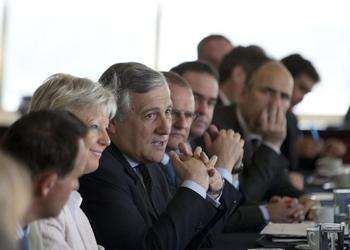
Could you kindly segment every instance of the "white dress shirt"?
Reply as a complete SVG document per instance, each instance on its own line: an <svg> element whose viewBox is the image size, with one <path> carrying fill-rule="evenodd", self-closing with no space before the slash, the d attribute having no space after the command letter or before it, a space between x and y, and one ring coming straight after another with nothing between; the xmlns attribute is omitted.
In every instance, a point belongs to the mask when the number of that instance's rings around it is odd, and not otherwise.
<svg viewBox="0 0 350 250"><path fill-rule="evenodd" d="M43 241L44 249L49 250L91 250L104 249L102 246L98 246L90 224L86 216L80 207L82 200L81 195L77 191L73 191L70 196L68 201L61 212L58 217L38 221L39 230L42 235Z"/></svg>

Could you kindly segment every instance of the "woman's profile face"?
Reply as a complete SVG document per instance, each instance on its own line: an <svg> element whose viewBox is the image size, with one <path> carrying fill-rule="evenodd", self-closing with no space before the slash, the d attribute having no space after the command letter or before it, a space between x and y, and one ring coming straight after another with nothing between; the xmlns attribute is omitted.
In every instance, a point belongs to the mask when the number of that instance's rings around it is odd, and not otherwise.
<svg viewBox="0 0 350 250"><path fill-rule="evenodd" d="M89 129L88 133L85 140L86 147L88 148L88 160L86 168L83 174L87 174L93 172L98 168L101 155L105 148L110 144L110 140L108 135L107 130L109 123L109 118L107 114L100 109L84 109L82 110L73 110L72 113L82 120Z"/></svg>

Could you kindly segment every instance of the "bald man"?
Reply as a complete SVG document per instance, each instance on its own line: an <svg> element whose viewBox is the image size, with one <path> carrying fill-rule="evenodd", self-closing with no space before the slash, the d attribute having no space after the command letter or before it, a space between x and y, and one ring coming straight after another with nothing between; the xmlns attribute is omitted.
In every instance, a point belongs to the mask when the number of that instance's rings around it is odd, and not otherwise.
<svg viewBox="0 0 350 250"><path fill-rule="evenodd" d="M224 36L216 34L212 34L202 39L199 43L197 47L198 59L200 61L208 63L212 66L217 70L218 70L221 62L225 55L231 51L234 48L230 40Z"/></svg>
<svg viewBox="0 0 350 250"><path fill-rule="evenodd" d="M246 197L247 203L257 203L272 200L264 209L264 219L273 220L270 216L275 214L271 206L274 201L281 201L282 197L275 200L274 196L300 198L299 200L304 204L303 211L298 211L298 203L296 199L288 199L283 209L283 201L278 216L296 216L297 213L305 212L308 210L311 203L303 196L303 192L293 187L289 181L286 172L288 161L280 154L280 148L286 135L286 113L290 105L291 97L293 89L293 78L285 67L279 62L268 60L262 64L248 76L243 92L237 104L225 107L220 107L214 115L213 122L221 128L230 128L241 134L245 141L244 163L245 167L239 179L241 189ZM294 206L290 207L293 202Z"/></svg>

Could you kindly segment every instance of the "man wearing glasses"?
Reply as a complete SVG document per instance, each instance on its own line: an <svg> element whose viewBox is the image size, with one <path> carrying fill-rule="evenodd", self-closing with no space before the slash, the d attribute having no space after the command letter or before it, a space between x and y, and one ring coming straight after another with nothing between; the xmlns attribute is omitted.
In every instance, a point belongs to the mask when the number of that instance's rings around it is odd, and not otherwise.
<svg viewBox="0 0 350 250"><path fill-rule="evenodd" d="M214 110L217 100L219 91L218 84L218 76L216 71L212 67L205 63L197 61L190 62L185 62L171 69L172 72L175 72L188 82L192 89L195 102L195 109L196 119L193 120L190 131L189 140L193 147L198 143L193 141L201 137L204 139L206 146L206 152L210 155L217 155L218 159L216 167L223 177L232 184L236 185L231 174L233 172L241 166L241 161L243 153L243 146L244 142L241 138L239 134L230 129L218 131L214 125L210 126L213 116Z"/></svg>
<svg viewBox="0 0 350 250"><path fill-rule="evenodd" d="M171 69L171 71L175 72L183 77L190 85L192 89L195 100L195 109L198 115L197 119L193 123L191 129L190 134L191 140L202 136L203 134L208 128L211 123L215 106L217 101L219 91L218 82L218 75L216 71L212 67L207 64L200 62L194 61L192 62L186 62L179 65Z"/></svg>
<svg viewBox="0 0 350 250"><path fill-rule="evenodd" d="M196 117L195 110L195 103L193 93L190 85L181 77L177 74L173 72L162 72L165 77L169 87L171 94L171 100L173 105L172 112L172 124L168 142L167 145L167 151L173 150L178 151L178 147L180 143L187 143L190 131L191 125L193 121ZM180 180L176 177L175 172L169 161L169 156L165 153L161 163L165 166L161 168L165 173L168 181L174 192L178 185Z"/></svg>

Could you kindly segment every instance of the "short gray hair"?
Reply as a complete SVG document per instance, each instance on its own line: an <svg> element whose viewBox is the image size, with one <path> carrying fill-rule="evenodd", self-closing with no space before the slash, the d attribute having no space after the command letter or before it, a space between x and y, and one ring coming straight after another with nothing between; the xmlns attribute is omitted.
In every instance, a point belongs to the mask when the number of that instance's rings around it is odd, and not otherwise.
<svg viewBox="0 0 350 250"><path fill-rule="evenodd" d="M114 90L114 94L117 95L117 99L118 113L115 117L120 120L124 114L130 110L130 99L129 92L140 93L146 93L156 88L167 84L163 74L148 67L142 64L134 62L128 62L126 63L118 63L111 66L103 73L99 80L100 83L104 86Z"/></svg>
<svg viewBox="0 0 350 250"><path fill-rule="evenodd" d="M46 109L61 109L71 111L78 109L88 109L93 108L102 109L109 117L111 119L115 116L117 107L115 97L112 92L105 88L104 88L99 84L88 79L75 77L67 74L58 73L51 76L47 79L44 82L35 92L31 100L30 107L30 112Z"/></svg>

